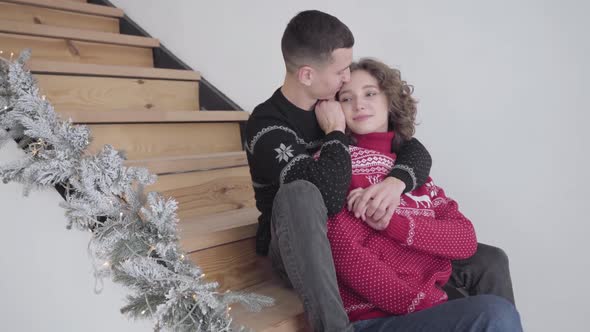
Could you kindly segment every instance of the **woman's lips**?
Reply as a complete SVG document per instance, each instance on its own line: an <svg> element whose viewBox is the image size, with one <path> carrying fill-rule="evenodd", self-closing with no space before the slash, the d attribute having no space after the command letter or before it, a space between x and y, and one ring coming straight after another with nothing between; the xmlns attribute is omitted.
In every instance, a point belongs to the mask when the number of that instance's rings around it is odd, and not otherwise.
<svg viewBox="0 0 590 332"><path fill-rule="evenodd" d="M360 115L353 117L353 120L356 121L363 121L373 116L371 115Z"/></svg>

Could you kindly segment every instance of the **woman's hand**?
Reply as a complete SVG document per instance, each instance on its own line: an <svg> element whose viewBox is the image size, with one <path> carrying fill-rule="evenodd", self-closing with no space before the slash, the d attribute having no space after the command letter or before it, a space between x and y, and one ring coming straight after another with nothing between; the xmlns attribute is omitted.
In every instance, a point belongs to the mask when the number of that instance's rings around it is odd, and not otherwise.
<svg viewBox="0 0 590 332"><path fill-rule="evenodd" d="M378 230L384 230L389 224L395 210L400 205L400 197L405 187L405 183L393 177L388 177L381 182L370 186L366 188L358 188L350 192L347 201L347 208L355 214L355 217L360 218L368 224L372 228Z"/></svg>

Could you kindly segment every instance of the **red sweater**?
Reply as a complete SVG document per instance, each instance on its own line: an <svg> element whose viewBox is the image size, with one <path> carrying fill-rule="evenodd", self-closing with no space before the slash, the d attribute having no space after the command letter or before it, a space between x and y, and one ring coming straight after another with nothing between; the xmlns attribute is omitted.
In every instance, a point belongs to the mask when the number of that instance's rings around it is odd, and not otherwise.
<svg viewBox="0 0 590 332"><path fill-rule="evenodd" d="M466 259L475 253L477 245L474 229L470 221L459 212L457 202L445 196L444 191L429 179L424 185L402 196L399 208L395 212L388 227L382 231L376 231L345 208L328 220L328 237L330 241L337 274L340 293L346 311L352 321L395 315L401 315L424 309L446 301L448 296L441 288L449 279L451 272L451 259ZM395 154L391 154L391 142L394 132L357 135L357 145L350 148L352 163L352 178L350 190L382 181L390 173L395 161Z"/></svg>

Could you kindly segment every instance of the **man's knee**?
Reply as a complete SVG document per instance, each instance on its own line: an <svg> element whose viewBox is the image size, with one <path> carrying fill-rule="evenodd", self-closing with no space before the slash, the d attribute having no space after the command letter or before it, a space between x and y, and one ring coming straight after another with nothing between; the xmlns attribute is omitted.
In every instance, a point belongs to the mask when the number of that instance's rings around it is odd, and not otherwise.
<svg viewBox="0 0 590 332"><path fill-rule="evenodd" d="M317 206L325 208L325 206L320 190L312 183L305 180L297 180L295 181L281 185L274 199L273 208L276 206L283 206L287 203L290 208L310 208Z"/></svg>
<svg viewBox="0 0 590 332"><path fill-rule="evenodd" d="M273 210L271 223L277 232L285 231L286 229L290 229L295 232L302 232L310 236L314 235L313 230L321 230L320 235L325 231L327 219L327 209L325 205L321 194L318 188L310 182L303 180L298 180L281 186L275 197L273 204ZM291 224L290 228L286 224Z"/></svg>
<svg viewBox="0 0 590 332"><path fill-rule="evenodd" d="M478 253L481 257L480 258L481 263L488 267L492 269L499 268L503 269L509 267L509 259L505 251L498 247L482 244L478 244Z"/></svg>

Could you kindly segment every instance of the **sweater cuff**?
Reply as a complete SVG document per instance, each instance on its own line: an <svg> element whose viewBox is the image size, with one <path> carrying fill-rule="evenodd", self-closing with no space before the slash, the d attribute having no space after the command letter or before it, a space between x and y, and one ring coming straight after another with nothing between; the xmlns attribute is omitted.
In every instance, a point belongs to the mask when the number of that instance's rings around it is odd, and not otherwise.
<svg viewBox="0 0 590 332"><path fill-rule="evenodd" d="M349 147L349 140L348 136L344 133L340 131L336 130L329 133L324 137L324 143L332 140L336 140L340 142L346 146L344 147Z"/></svg>
<svg viewBox="0 0 590 332"><path fill-rule="evenodd" d="M407 218L397 214L394 214L388 226L384 231L387 236L399 242L403 245L409 245L413 244L414 234L415 236L414 230L415 226L414 222Z"/></svg>
<svg viewBox="0 0 590 332"><path fill-rule="evenodd" d="M395 165L391 172L390 171L389 176L396 178L404 182L406 186L402 194L412 191L416 188L416 177L414 173L413 169L410 168L404 165Z"/></svg>

